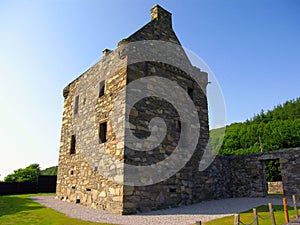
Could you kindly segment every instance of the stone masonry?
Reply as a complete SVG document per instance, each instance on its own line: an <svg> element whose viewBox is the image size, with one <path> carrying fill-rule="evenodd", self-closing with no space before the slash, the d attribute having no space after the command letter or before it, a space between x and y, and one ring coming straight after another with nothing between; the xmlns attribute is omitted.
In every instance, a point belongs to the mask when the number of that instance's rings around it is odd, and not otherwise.
<svg viewBox="0 0 300 225"><path fill-rule="evenodd" d="M107 49L103 51L103 58L97 63L68 85L63 92L65 98L62 125L57 188L57 197L60 199L110 211L119 214L127 214L194 203L203 198L197 198L197 188L194 175L198 168L199 161L208 142L208 116L206 95L207 73L202 72L191 64L172 28L171 13L157 5L151 9L151 21L129 37L119 42L116 50L112 51ZM169 157L173 152L179 141L180 136L185 136L179 133L186 124L181 121L178 113L173 106L161 97L149 96L136 103L130 110L126 104L129 94L125 88L129 83L149 76L155 84L160 77L175 82L192 98L197 110L201 132L196 144L196 149L188 162L178 171L168 178L157 183L148 185L149 181L141 179L140 183L145 182L145 185L132 186L121 182L135 178L136 174L122 166L122 162L135 166L148 166L159 162ZM167 134L161 144L150 151L136 151L125 144L128 132L133 132L136 137L141 139L149 137L149 123L153 117L159 117L163 119L167 127ZM157 55L161 56L165 55L161 48L154 49L150 46L145 45L143 41L154 41L163 41L165 48L169 48L167 57L161 57L161 60L153 60ZM141 56L144 60L137 60L138 54L144 54L136 51L135 47L128 51L128 43L140 43L141 48L145 47L146 56ZM126 110L129 110L129 120L133 127L129 129L125 126ZM175 90L170 93L174 99L179 98ZM145 91L152 91L153 85L147 85ZM197 83L188 73L196 74ZM170 87L162 87L162 92L167 91ZM168 43L178 46L176 48L168 46ZM186 134L186 143L190 140ZM183 111L188 115L193 112ZM181 108L185 111L184 102ZM173 65L168 64L171 59Z"/></svg>
<svg viewBox="0 0 300 225"><path fill-rule="evenodd" d="M172 28L172 14L157 5L151 9L151 21L127 38L120 41L116 50L104 49L102 59L65 87L63 91L64 101L56 194L59 199L109 211L118 214L130 214L196 203L203 200L245 196L266 196L266 185L262 161L269 159L280 159L284 194L300 194L299 149L243 156L227 157L218 156L206 170L199 171L199 162L208 143L209 137L207 100L206 96L207 74L191 64ZM156 177L140 178L133 168L150 168L171 157L179 146L184 150L174 164L185 158L189 159L184 165L165 179L151 183L151 179ZM182 119L177 108L166 99L178 99L180 90L181 88L195 105L195 111L189 111L185 100L176 102L189 121L191 115L197 115L200 123L189 128L194 131L189 133L186 121ZM136 92L141 94L154 92L158 87L162 96L148 95L130 106L131 92L127 87L146 78L152 80ZM166 133L158 146L154 145L157 140L151 135L151 129L161 129L151 125L152 118L160 118L165 122ZM139 140L149 139L142 147L150 151L138 151L129 144L139 144L129 138L131 133ZM188 145L195 136L196 143L193 153L187 151ZM162 84L160 80L169 80L175 87ZM137 178L138 185L130 184ZM131 124L127 126L126 117ZM160 47L154 47L158 41ZM179 140L184 139L183 145ZM200 133L199 137L193 134Z"/></svg>
<svg viewBox="0 0 300 225"><path fill-rule="evenodd" d="M244 155L231 157L227 157L230 162L230 166L232 177L232 197L257 197L266 196L268 190L265 175L263 163L266 160L274 160L279 159L281 170L283 190L284 195L288 196L295 195L300 196L300 147L291 149L274 151L253 154L251 155Z"/></svg>

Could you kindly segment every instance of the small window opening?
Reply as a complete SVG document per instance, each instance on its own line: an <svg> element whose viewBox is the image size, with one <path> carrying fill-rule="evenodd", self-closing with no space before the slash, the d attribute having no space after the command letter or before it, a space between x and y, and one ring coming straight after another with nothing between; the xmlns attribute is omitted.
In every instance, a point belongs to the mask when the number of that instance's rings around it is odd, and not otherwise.
<svg viewBox="0 0 300 225"><path fill-rule="evenodd" d="M186 122L181 122L179 119L178 121L178 125L177 123L178 129L178 131L180 135L180 139L182 139L181 142L182 146L186 146L189 142L187 134L188 130L186 129L188 129L187 124Z"/></svg>
<svg viewBox="0 0 300 225"><path fill-rule="evenodd" d="M75 186L72 186L72 189L75 189Z"/></svg>
<svg viewBox="0 0 300 225"><path fill-rule="evenodd" d="M80 199L76 199L76 204L80 204Z"/></svg>
<svg viewBox="0 0 300 225"><path fill-rule="evenodd" d="M75 99L74 114L77 114L78 113L79 105L79 96L76 96Z"/></svg>
<svg viewBox="0 0 300 225"><path fill-rule="evenodd" d="M192 99L193 97L193 90L194 92L193 88L189 87L188 86L187 92L188 90L188 94Z"/></svg>
<svg viewBox="0 0 300 225"><path fill-rule="evenodd" d="M73 169L72 171L71 169L70 174L73 175L74 173Z"/></svg>
<svg viewBox="0 0 300 225"><path fill-rule="evenodd" d="M91 191L91 189L90 188L86 188L86 191Z"/></svg>
<svg viewBox="0 0 300 225"><path fill-rule="evenodd" d="M99 97L103 96L104 95L105 85L105 81L104 80L100 82L99 87Z"/></svg>
<svg viewBox="0 0 300 225"><path fill-rule="evenodd" d="M76 135L72 135L71 138L71 143L70 154L75 154L76 150Z"/></svg>
<svg viewBox="0 0 300 225"><path fill-rule="evenodd" d="M107 122L102 122L104 123L100 123L99 130L99 141L100 145L101 143L105 143L107 141L106 137L107 129Z"/></svg>
<svg viewBox="0 0 300 225"><path fill-rule="evenodd" d="M169 188L169 192L173 192L172 193L176 192L176 188Z"/></svg>
<svg viewBox="0 0 300 225"><path fill-rule="evenodd" d="M178 125L179 132L181 132L181 121L179 119L177 122L177 127Z"/></svg>

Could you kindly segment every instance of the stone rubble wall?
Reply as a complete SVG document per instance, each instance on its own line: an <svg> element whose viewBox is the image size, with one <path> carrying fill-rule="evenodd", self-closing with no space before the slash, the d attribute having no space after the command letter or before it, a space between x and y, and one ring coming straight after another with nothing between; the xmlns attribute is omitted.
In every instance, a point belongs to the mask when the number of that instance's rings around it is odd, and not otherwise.
<svg viewBox="0 0 300 225"><path fill-rule="evenodd" d="M284 195L288 196L295 195L300 195L300 147L297 148L289 149L258 153L250 155L231 156L227 158L230 162L231 175L233 192L232 197L259 197L267 195L267 185L264 173L263 161L270 160L279 159L280 163L282 178L283 189Z"/></svg>
<svg viewBox="0 0 300 225"><path fill-rule="evenodd" d="M143 77L147 77L160 76L176 82L183 90L187 90L188 86L193 88L193 98L200 120L200 135L196 149L187 164L174 175L167 179L159 183L146 186L124 187L124 213L128 214L184 205L200 202L200 198L194 198L197 196L195 184L196 180L194 175L198 168L199 162L208 141L208 125L207 102L206 97L201 88L190 76L169 65L153 62L145 62L141 63L131 64L128 68L128 83ZM141 152L135 151L125 146L125 162L134 165L151 165L161 161L170 156L178 144L180 136L180 129L178 123L180 119L178 113L172 105L162 99L152 97L144 99L134 106L130 112L130 121L134 126L134 132L137 137L144 138L149 135L148 126L150 120L154 117L158 117L163 118L168 128L166 137L158 147L146 152ZM131 176L136 176L136 174L131 174L125 170L124 175L125 180ZM150 84L147 88L151 91L153 87ZM166 87L161 89L167 91L171 87ZM174 97L176 99L176 91L173 91ZM192 113L187 111L186 114ZM187 157L186 155L181 157ZM184 112L184 107L182 106Z"/></svg>
<svg viewBox="0 0 300 225"><path fill-rule="evenodd" d="M125 43L140 41L149 40L159 40L163 41L170 42L180 45L180 43L173 29L172 28L172 20L171 13L163 9L159 6L151 8L151 21L145 25L140 29L128 37L122 40L118 43L118 47Z"/></svg>
<svg viewBox="0 0 300 225"><path fill-rule="evenodd" d="M114 51L105 50L104 56L101 60L72 82L63 91L64 101L57 183L57 198L64 200L110 211L119 214L128 214L196 203L204 200L234 197L261 197L267 194L267 187L264 174L263 160L274 159L280 159L284 195L300 194L300 148L238 156L217 156L211 165L204 171L199 171L199 163L209 140L208 111L206 92L206 86L208 82L208 74L193 66L190 62L172 28L171 14L157 5L151 11L152 18L150 22L126 39L119 42L119 48ZM197 145L190 159L183 168L167 179L155 184L142 186L125 186L121 182L135 175L123 168L123 162L137 166L143 166L157 163L171 156L181 136L180 131L179 116L173 106L160 98L150 97L139 102L132 109L129 114L129 120L133 125L132 129L137 137L144 138L149 134L149 120L155 116L163 118L168 128L168 132L161 145L148 152L136 152L125 145L128 130L125 124L126 104L129 100L125 89L126 85L140 78L155 76L162 77L172 81L188 92L189 88L193 89L192 99L196 107L200 125L200 134ZM107 122L107 143L99 143L99 125L103 122ZM76 154L70 154L71 142L71 135L76 135ZM100 81L105 80L105 88L104 95L99 98ZM74 113L75 96L79 96L79 109L77 114ZM157 45L157 43L145 44L145 40L154 40L164 42ZM183 103L181 108L186 114L190 113ZM171 87L164 87L161 92L165 93ZM154 88L150 84L146 89L150 91ZM176 89L170 95L176 97ZM187 136L186 143L191 138Z"/></svg>
<svg viewBox="0 0 300 225"><path fill-rule="evenodd" d="M268 193L271 194L283 194L283 185L282 181L277 181L279 182L269 182L267 183L268 187Z"/></svg>
<svg viewBox="0 0 300 225"><path fill-rule="evenodd" d="M120 59L119 54L112 52L67 86L64 90L64 98L65 96L62 126L58 171L57 186L57 198L67 201L76 202L85 205L110 211L115 213L122 214L123 208L123 185L117 184L114 179L123 180L123 171L122 167L116 165L113 160L122 161L124 157L124 124L125 98L123 94L119 95L126 85L126 69L127 62L126 58ZM107 143L99 143L99 124L104 121L107 122ZM75 154L70 154L71 138L74 133L76 136L76 150ZM104 95L99 98L100 81L105 80L105 88ZM79 109L77 114L74 113L74 98L79 95ZM115 176L108 179L113 170ZM116 122L112 129L112 120Z"/></svg>
<svg viewBox="0 0 300 225"><path fill-rule="evenodd" d="M155 6L151 11L151 21L126 39L119 42L118 47L115 51L105 50L103 59L97 63L65 88L63 94L65 98L60 150L57 189L57 198L103 209L121 214L125 214L151 210L184 204L190 204L202 198L195 199L195 176L201 156L208 141L208 115L206 94L207 74L192 66L172 28L172 21L171 14L159 6ZM121 162L137 165L144 165L158 162L171 155L180 135L178 131L179 127L178 115L171 105L156 98L149 98L150 109L145 110L146 101L139 103L138 109L130 111L131 122L136 123L136 135L141 137L148 129L146 122L155 115L163 117L169 126L169 133L161 145L156 149L145 154L135 152L128 148L123 149L126 135L125 129L126 93L123 88L132 81L145 76L160 76L175 82L187 91L188 87L193 89L194 101L197 113L200 119L200 135L197 147L189 162L175 175L166 180L154 185L138 187L124 186L117 183L132 176L128 171L124 171ZM107 122L107 142L99 145L99 126L100 122ZM105 95L98 98L100 80L106 80ZM70 154L70 147L71 137L76 134L76 154ZM74 98L79 95L79 113L74 116ZM163 41L155 44L156 48L148 44L143 44L145 40ZM192 113L182 107L186 114ZM176 100L176 91L172 92ZM192 80L190 74L194 75ZM166 90L171 88L165 86Z"/></svg>

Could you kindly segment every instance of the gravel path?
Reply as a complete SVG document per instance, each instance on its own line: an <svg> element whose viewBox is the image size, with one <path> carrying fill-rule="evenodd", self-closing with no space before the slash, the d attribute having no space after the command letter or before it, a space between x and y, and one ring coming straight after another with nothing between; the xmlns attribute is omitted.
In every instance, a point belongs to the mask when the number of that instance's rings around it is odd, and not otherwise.
<svg viewBox="0 0 300 225"><path fill-rule="evenodd" d="M99 209L95 209L77 204L61 201L52 196L39 196L37 197L32 197L31 199L45 206L66 214L67 216L84 220L95 222L129 225L174 225L189 225L195 223L196 221L200 221L204 222L247 210L261 205L265 205L270 202L274 205L282 205L282 199L277 197L267 198L236 198L217 200L207 201L192 205L156 211L134 215L129 215L121 216ZM288 205L292 205L291 199Z"/></svg>
<svg viewBox="0 0 300 225"><path fill-rule="evenodd" d="M289 223L284 224L286 225L300 225L300 216L299 218L294 220Z"/></svg>

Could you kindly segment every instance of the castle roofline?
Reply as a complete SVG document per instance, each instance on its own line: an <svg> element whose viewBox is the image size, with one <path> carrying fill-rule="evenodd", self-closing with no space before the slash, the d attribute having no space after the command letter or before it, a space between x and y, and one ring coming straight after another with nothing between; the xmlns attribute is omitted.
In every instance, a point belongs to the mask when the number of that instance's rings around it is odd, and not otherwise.
<svg viewBox="0 0 300 225"><path fill-rule="evenodd" d="M172 13L171 13L163 8L159 5L155 5L155 6L151 8L150 13L151 17L151 21L149 22L141 28L128 37L124 39L123 39L118 43L118 47L123 44L126 43L138 41L151 40L159 40L171 42L181 45L180 42L172 28Z"/></svg>

